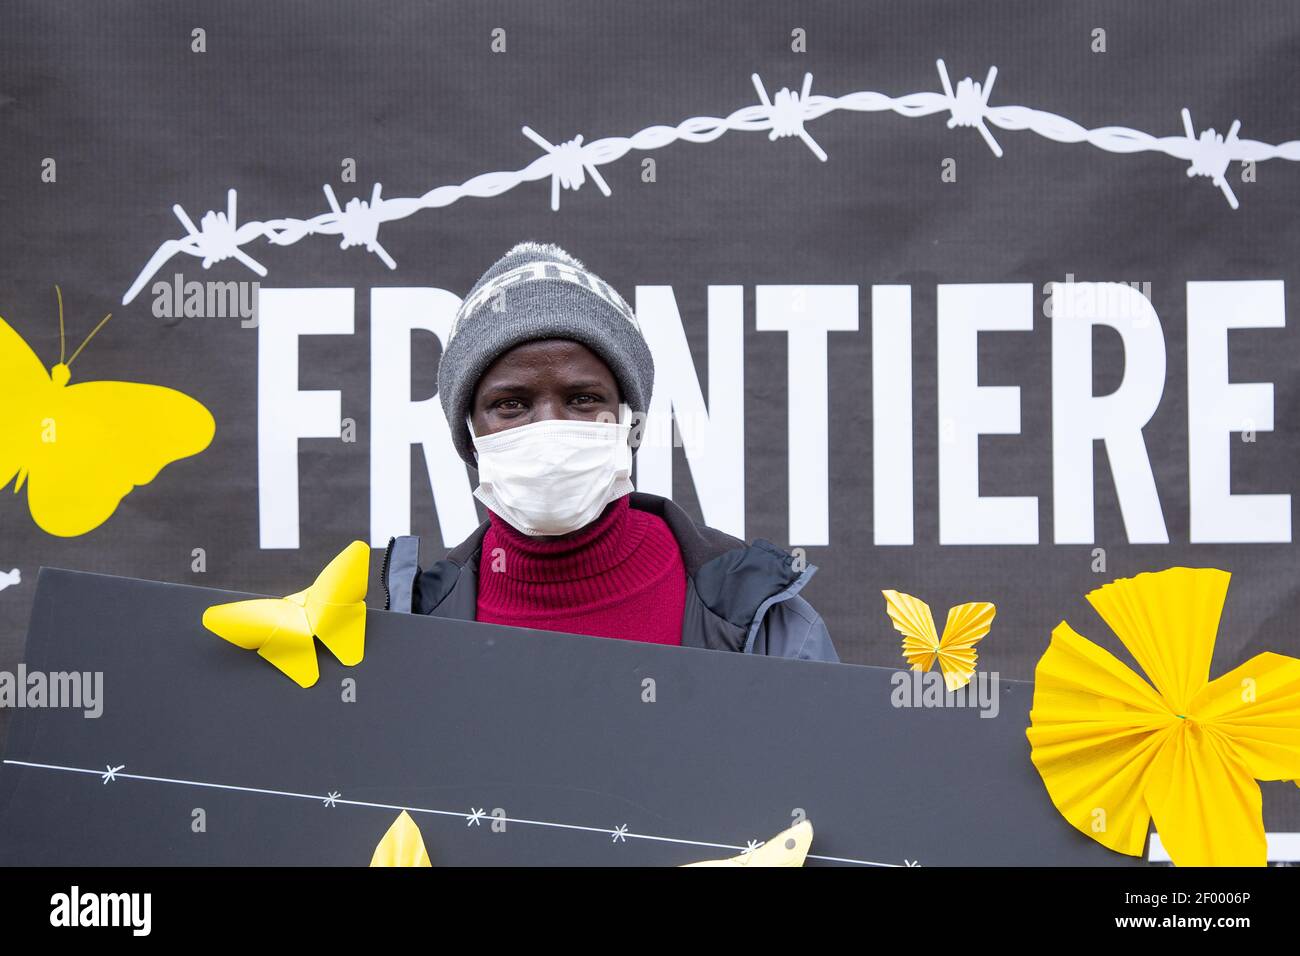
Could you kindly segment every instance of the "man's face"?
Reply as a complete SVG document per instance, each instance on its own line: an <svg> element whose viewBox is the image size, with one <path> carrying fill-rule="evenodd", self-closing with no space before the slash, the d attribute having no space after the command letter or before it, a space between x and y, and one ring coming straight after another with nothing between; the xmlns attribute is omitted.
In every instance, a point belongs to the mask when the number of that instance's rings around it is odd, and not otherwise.
<svg viewBox="0 0 1300 956"><path fill-rule="evenodd" d="M620 396L616 380L604 362L586 346L574 341L562 339L545 339L524 343L502 354L484 373L477 384L471 410L471 419L474 435L483 436L521 425L553 419L617 421Z"/></svg>

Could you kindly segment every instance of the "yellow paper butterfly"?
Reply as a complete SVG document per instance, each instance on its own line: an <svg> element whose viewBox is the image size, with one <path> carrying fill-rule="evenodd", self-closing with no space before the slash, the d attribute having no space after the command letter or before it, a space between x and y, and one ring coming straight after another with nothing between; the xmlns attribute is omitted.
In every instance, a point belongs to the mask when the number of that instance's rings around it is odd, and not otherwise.
<svg viewBox="0 0 1300 956"><path fill-rule="evenodd" d="M930 607L918 598L893 590L883 590L888 613L897 631L903 634L902 651L912 670L928 671L937 658L948 692L954 691L968 684L975 671L977 656L975 645L988 634L996 611L994 604L983 602L965 603L950 609L942 637L938 636Z"/></svg>
<svg viewBox="0 0 1300 956"><path fill-rule="evenodd" d="M370 549L363 541L354 541L329 563L308 589L280 599L254 599L211 606L203 614L202 625L217 635L245 649L256 649L260 655L304 688L312 686L320 676L313 637L321 641L342 664L353 667L363 659L367 587Z"/></svg>
<svg viewBox="0 0 1300 956"><path fill-rule="evenodd" d="M376 847L369 867L432 867L420 830L407 811L403 810L395 820Z"/></svg>
<svg viewBox="0 0 1300 956"><path fill-rule="evenodd" d="M26 484L29 510L37 526L51 535L70 537L85 534L106 521L133 487L150 483L167 464L202 452L214 438L215 422L205 406L183 393L161 386L115 381L96 381L69 385L71 363L112 314L105 317L65 363L61 291L59 297L60 361L48 371L13 327L0 318L0 489L16 477L15 494Z"/></svg>
<svg viewBox="0 0 1300 956"><path fill-rule="evenodd" d="M813 837L813 830L810 821L805 820L786 830L754 849L732 858L704 861L683 865L687 867L802 867L810 848Z"/></svg>

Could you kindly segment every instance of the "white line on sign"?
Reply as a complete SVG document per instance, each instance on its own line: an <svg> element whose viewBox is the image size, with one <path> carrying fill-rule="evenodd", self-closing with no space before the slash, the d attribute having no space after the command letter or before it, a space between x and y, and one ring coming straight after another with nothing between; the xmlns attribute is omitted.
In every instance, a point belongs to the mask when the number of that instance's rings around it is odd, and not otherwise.
<svg viewBox="0 0 1300 956"><path fill-rule="evenodd" d="M465 819L464 811L445 810L344 799L333 793L325 795L304 793L121 772L114 771L114 780L131 780L206 788L328 802L332 806L343 805L454 817ZM620 840L633 839L727 850L744 851L746 846L709 842L627 832L623 825L617 828L587 826L549 821L499 817L502 822L604 834L618 833ZM39 769L94 775L102 778L106 774L101 770L6 759L3 764ZM808 854L809 859L879 867L896 867L902 865L856 859Z"/></svg>

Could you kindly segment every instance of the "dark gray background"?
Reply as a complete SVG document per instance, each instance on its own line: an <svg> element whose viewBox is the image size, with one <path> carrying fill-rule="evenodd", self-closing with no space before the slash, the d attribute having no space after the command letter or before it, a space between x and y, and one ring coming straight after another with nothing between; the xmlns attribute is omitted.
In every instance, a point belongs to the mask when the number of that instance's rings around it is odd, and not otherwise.
<svg viewBox="0 0 1300 956"><path fill-rule="evenodd" d="M763 283L859 283L862 330L830 335L832 544L808 555L822 569L808 589L846 661L894 666L901 658L878 591L887 586L919 594L939 609L970 598L995 601L1000 614L981 650L981 665L1026 680L1060 619L1114 650L1118 646L1082 596L1109 578L1177 564L1221 566L1234 574L1212 673L1266 650L1300 653L1295 545L1188 546L1184 282L1199 279L1294 279L1300 168L1280 160L1259 165L1257 184L1234 184L1242 207L1233 212L1212 185L1161 154L1119 155L998 130L1005 156L995 160L975 130L946 130L943 118L835 112L809 127L831 160L820 164L799 141L743 132L655 151L659 182L641 183L638 152L600 170L614 192L608 200L589 184L550 212L548 183L527 184L494 199L469 199L386 226L381 237L400 269L325 237L249 250L272 270L266 285L355 287L356 334L303 340L301 388L341 388L360 440L301 443L302 541L299 551L259 551L256 476L256 336L229 319L164 323L152 316L148 290L124 309L119 298L162 239L180 233L169 206L178 201L196 218L238 188L242 218L312 215L324 208L320 184L338 184L340 159L358 159L357 196L381 180L386 196L408 196L492 170L519 169L537 154L518 129L526 123L556 143L582 132L589 140L700 115L724 115L755 100L749 73L758 71L771 92L814 72L814 92L938 90L934 59L944 57L954 81L999 66L993 101L1046 108L1090 127L1117 124L1164 135L1180 133L1179 108L1222 131L1239 116L1243 136L1275 143L1300 136L1300 105L1295 96L1300 13L1293 3L1001 3L524 4L416 2L6 3L0 23L0 311L49 365L59 353L52 284L62 283L73 343L110 309L116 316L74 367L80 380L122 378L178 386L208 405L219 424L213 446L130 495L105 525L75 540L49 538L32 524L23 496L0 499L0 568L21 567L25 583L0 593L0 666L17 662L40 564L276 594L300 588L347 541L368 533L369 288L429 284L462 293L501 252L522 238L558 241L628 295L638 283L674 286L703 382L708 285L745 286L747 535L786 542L786 336L753 331L753 286ZM1108 574L1091 572L1091 546L939 547L937 523L934 308L937 282L1059 282L1070 272L1080 280L1147 281L1167 339L1168 377L1162 404L1145 432L1172 544L1128 546L1104 454L1096 467L1097 543L1108 551ZM871 543L870 284L912 285L915 413L916 547L878 548ZM982 337L980 383L1021 386L1022 435L984 439L980 480L992 493L1038 495L1041 540L1051 542L1050 327L1039 315L1033 332ZM1233 491L1293 493L1300 452L1296 322L1283 329L1232 333L1231 378L1274 382L1277 430L1233 447ZM415 527L435 544L436 524L422 462L413 462ZM1123 368L1113 336L1096 339L1097 392L1117 386ZM413 395L432 395L438 354L430 336L417 339ZM173 262L191 279L253 279L233 260L205 272L186 256ZM1300 799L1268 806L1271 829L1300 818ZM677 461L677 498L695 508L686 462ZM490 54L489 31L506 27L510 52ZM791 28L808 30L809 53L790 52ZM40 183L40 161L58 159L58 184ZM190 53L192 27L207 29L207 54ZM1090 30L1107 29L1108 53L1091 53ZM958 182L939 182L944 157L957 159ZM207 550L207 574L190 573L193 548Z"/></svg>

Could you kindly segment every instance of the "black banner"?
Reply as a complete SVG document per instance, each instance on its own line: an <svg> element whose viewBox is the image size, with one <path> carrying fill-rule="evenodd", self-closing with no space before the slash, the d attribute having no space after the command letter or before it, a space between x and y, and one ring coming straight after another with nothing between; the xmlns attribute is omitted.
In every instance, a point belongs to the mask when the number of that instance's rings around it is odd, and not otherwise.
<svg viewBox="0 0 1300 956"><path fill-rule="evenodd" d="M346 541L421 533L428 560L462 539L479 519L472 478L452 450L434 387L440 348L459 298L497 257L521 239L557 242L626 295L647 333L659 372L648 424L662 439L637 453L637 487L670 495L714 527L798 549L820 569L804 594L824 616L843 660L896 667L902 660L880 589L914 593L936 608L982 599L999 607L980 667L1026 680L1060 620L1128 659L1083 596L1113 578L1184 564L1233 572L1210 676L1261 652L1300 653L1293 517L1300 449L1297 323L1286 321L1295 292L1300 111L1293 93L1300 20L1293 3L721 4L244 2L96 4L21 0L0 13L0 317L0 478L19 491L0 500L0 668L18 665L38 566L66 567L276 595L300 589ZM1300 794L1277 786L1266 791L1265 821L1271 832L1300 830ZM102 438L73 455L26 437L56 418ZM169 393L87 389L100 381L165 387Z"/></svg>

